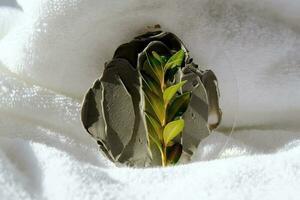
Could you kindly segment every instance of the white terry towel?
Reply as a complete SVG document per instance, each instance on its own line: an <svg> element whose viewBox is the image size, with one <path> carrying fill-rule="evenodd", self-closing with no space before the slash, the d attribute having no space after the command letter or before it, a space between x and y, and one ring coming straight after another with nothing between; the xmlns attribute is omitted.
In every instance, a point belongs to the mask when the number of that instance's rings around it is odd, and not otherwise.
<svg viewBox="0 0 300 200"><path fill-rule="evenodd" d="M120 1L98 0L19 0L20 10L0 8L0 63L0 199L198 199L271 199L299 199L300 195L300 67L300 0L257 1L233 0L182 1L156 0L150 1L130 0ZM129 40L137 34L142 32L146 25L160 24L164 30L173 32L185 42L196 62L205 66L210 66L218 75L224 119L219 130L201 142L192 164L162 169L141 169L115 168L97 152L97 146L90 136L82 129L80 122L80 103L85 92L102 72L105 61L109 60L117 46ZM226 136L231 129L234 124L236 129L230 137Z"/></svg>

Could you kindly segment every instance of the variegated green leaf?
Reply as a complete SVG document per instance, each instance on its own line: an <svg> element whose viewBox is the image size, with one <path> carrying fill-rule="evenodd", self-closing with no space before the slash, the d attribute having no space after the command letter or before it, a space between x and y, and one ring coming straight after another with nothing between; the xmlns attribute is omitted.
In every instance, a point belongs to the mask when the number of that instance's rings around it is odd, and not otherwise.
<svg viewBox="0 0 300 200"><path fill-rule="evenodd" d="M181 82L175 85L169 87L164 91L163 96L164 101L164 105L167 105L176 93L186 82L187 81L181 81Z"/></svg>
<svg viewBox="0 0 300 200"><path fill-rule="evenodd" d="M149 90L146 94L145 92L145 96L152 108L160 122L163 124L165 119L165 111L162 99L154 93L150 91Z"/></svg>
<svg viewBox="0 0 300 200"><path fill-rule="evenodd" d="M145 92L145 88L146 88L151 91L155 93L156 95L161 96L162 94L161 88L159 84L151 77L145 73L141 72L141 76L142 80L143 89Z"/></svg>
<svg viewBox="0 0 300 200"><path fill-rule="evenodd" d="M150 66L155 73L156 76L158 80L162 81L163 79L164 73L162 64L152 56L147 54L146 52L146 54L147 60L150 65Z"/></svg>
<svg viewBox="0 0 300 200"><path fill-rule="evenodd" d="M165 63L161 56L159 55L154 51L152 51L152 53L153 57L157 60L163 65L165 64Z"/></svg>
<svg viewBox="0 0 300 200"><path fill-rule="evenodd" d="M181 66L182 63L184 59L184 52L182 49L180 50L173 55L167 62L164 67L164 69L165 71L170 68L176 67L177 66Z"/></svg>
<svg viewBox="0 0 300 200"><path fill-rule="evenodd" d="M174 120L174 118L179 117L177 116L182 116L183 114L187 109L191 98L191 93L189 92L187 92L175 98L173 102L168 106L167 113L167 122Z"/></svg>
<svg viewBox="0 0 300 200"><path fill-rule="evenodd" d="M156 73L147 60L146 60L143 65L143 69L142 72L141 70L142 74L147 74L149 76L159 84L160 84L161 80L159 78L156 74Z"/></svg>
<svg viewBox="0 0 300 200"><path fill-rule="evenodd" d="M163 134L164 143L167 144L179 134L183 130L184 126L184 120L182 119L181 119L174 121L170 122L166 125L164 129Z"/></svg>
<svg viewBox="0 0 300 200"><path fill-rule="evenodd" d="M149 129L148 132L149 137L152 142L157 146L160 151L161 153L162 151L162 144L159 138L158 139L158 135L153 131L155 130Z"/></svg>
<svg viewBox="0 0 300 200"><path fill-rule="evenodd" d="M160 122L160 121L152 107L152 106L149 101L148 98L145 97L144 100L145 100L144 103L144 112L147 112L149 114L158 121Z"/></svg>
<svg viewBox="0 0 300 200"><path fill-rule="evenodd" d="M176 143L171 146L167 147L167 163L169 164L173 164L173 165L177 163L180 158L180 157L182 153L182 145L180 143Z"/></svg>
<svg viewBox="0 0 300 200"><path fill-rule="evenodd" d="M147 125L147 127L153 130L154 132L158 137L161 142L162 140L162 128L159 122L150 115L149 113L145 112L145 116Z"/></svg>

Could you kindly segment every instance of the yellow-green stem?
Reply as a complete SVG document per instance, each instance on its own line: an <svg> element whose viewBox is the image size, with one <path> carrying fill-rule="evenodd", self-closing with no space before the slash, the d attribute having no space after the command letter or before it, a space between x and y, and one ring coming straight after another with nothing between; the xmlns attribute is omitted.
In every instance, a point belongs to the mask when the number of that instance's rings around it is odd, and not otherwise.
<svg viewBox="0 0 300 200"><path fill-rule="evenodd" d="M167 147L165 143L164 142L164 141L161 142L163 143L162 146L163 148L161 152L162 162L162 166L165 167L167 166L167 158L166 147ZM163 72L163 74L161 83L161 87L162 95L164 91L166 86L164 80L165 82L165 72ZM163 121L162 125L161 123L162 129L163 131L166 124L166 114L167 106L165 105L164 107L165 111L165 115Z"/></svg>
<svg viewBox="0 0 300 200"><path fill-rule="evenodd" d="M161 153L162 165L163 167L167 166L167 160L165 150L162 150ZM163 149L165 149L164 146Z"/></svg>

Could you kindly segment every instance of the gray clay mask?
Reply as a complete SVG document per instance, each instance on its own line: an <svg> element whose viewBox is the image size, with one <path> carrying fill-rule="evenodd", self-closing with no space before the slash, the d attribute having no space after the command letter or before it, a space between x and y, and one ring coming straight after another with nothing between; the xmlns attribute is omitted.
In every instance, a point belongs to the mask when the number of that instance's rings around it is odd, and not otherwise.
<svg viewBox="0 0 300 200"><path fill-rule="evenodd" d="M217 128L220 122L222 113L219 107L219 95L216 75L210 70L204 70L193 63L185 46L174 34L168 32L154 31L136 37L128 43L120 45L115 52L112 60L107 63L102 75L87 92L83 102L81 114L82 123L87 131L98 143L103 154L116 164L124 164L128 166L139 167L164 166L173 165L177 163L187 163L197 148L201 140L206 137L213 129Z"/></svg>

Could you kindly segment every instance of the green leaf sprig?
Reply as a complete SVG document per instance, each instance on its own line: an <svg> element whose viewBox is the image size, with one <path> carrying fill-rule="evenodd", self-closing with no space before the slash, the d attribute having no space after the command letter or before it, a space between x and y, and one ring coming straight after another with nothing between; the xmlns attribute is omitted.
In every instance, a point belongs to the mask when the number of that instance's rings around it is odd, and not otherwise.
<svg viewBox="0 0 300 200"><path fill-rule="evenodd" d="M180 158L182 151L182 144L173 141L183 130L185 125L183 117L182 116L186 110L189 104L191 96L190 92L181 93L181 89L186 82L185 80L178 83L172 83L168 80L174 80L175 75L181 68L184 58L184 51L181 49L169 58L163 55L159 55L154 51L151 52L152 55L146 52L146 60L140 70L143 94L144 94L144 112L147 130L147 134L149 142L158 148L161 155L161 162L163 167L171 164L175 164ZM151 149L151 144L149 148Z"/></svg>

